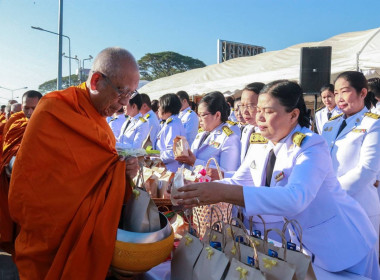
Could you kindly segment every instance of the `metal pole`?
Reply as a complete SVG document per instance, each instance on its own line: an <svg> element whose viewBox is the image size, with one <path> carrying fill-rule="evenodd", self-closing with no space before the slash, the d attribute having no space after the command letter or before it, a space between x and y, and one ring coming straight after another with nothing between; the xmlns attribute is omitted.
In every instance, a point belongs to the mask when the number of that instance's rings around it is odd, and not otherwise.
<svg viewBox="0 0 380 280"><path fill-rule="evenodd" d="M58 33L43 29L44 28L31 26L32 29L34 29L46 32L60 36L59 35ZM61 34L61 36L67 38L69 42L69 55L71 58L71 42L70 37L63 34ZM71 61L69 61L69 84L71 87Z"/></svg>
<svg viewBox="0 0 380 280"><path fill-rule="evenodd" d="M69 88L71 85L71 59L69 59ZM71 58L71 47L70 38L68 36L64 36L68 38L69 42L69 55Z"/></svg>
<svg viewBox="0 0 380 280"><path fill-rule="evenodd" d="M59 10L58 29L59 38L58 41L58 69L57 86L57 90L63 89L62 88L62 31L63 25L62 27L63 17L63 0L59 0Z"/></svg>

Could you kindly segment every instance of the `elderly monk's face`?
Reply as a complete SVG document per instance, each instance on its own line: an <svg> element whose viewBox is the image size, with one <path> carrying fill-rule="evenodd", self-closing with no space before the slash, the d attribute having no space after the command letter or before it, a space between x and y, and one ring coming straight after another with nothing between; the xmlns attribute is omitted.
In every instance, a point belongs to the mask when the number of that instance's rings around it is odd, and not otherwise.
<svg viewBox="0 0 380 280"><path fill-rule="evenodd" d="M120 110L122 107L127 105L129 101L129 94L135 91L138 85L139 79L139 71L135 66L127 65L123 69L123 73L119 73L119 75L115 77L109 77L105 75L102 76L100 73L95 73L92 75L97 75L97 79L96 91L91 91L91 98L97 111L104 117L111 116L116 112ZM119 93L124 92L121 94Z"/></svg>

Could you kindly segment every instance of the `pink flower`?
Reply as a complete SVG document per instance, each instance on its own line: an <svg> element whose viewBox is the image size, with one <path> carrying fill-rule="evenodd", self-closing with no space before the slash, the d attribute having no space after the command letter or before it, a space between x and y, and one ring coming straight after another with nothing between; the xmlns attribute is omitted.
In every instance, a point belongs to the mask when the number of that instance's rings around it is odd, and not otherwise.
<svg viewBox="0 0 380 280"><path fill-rule="evenodd" d="M207 175L206 174L206 170L204 169L200 170L199 173L203 176Z"/></svg>

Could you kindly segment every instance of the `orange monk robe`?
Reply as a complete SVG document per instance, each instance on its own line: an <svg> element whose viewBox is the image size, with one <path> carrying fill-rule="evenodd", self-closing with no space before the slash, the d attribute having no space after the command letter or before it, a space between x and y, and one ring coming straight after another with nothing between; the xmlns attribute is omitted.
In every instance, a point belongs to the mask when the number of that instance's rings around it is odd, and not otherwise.
<svg viewBox="0 0 380 280"><path fill-rule="evenodd" d="M7 121L5 115L2 115L1 113L0 118L0 143L2 143L3 132L5 125ZM2 151L0 148L0 155Z"/></svg>
<svg viewBox="0 0 380 280"><path fill-rule="evenodd" d="M8 120L4 129L3 142L3 151L0 162L0 248L1 248L9 253L13 254L13 244L16 233L16 226L10 217L8 207L9 178L6 172L6 168L13 156L16 156L18 149L19 149L28 120L22 111L12 115L10 119Z"/></svg>
<svg viewBox="0 0 380 280"><path fill-rule="evenodd" d="M6 122L3 129L2 135L2 139L0 140L1 146L1 153L3 149L2 147L3 147L4 138L10 127L14 122L20 119L25 118L25 115L23 111L19 111L11 115L11 116Z"/></svg>
<svg viewBox="0 0 380 280"><path fill-rule="evenodd" d="M21 279L105 279L112 258L120 215L123 202L131 193L131 186L126 186L125 163L118 160L113 133L106 121L93 107L87 88L83 84L77 87L73 87L45 95L39 102L25 132L22 144L17 155L12 174L9 193L9 208L11 216L20 226L20 231L15 244L17 265Z"/></svg>

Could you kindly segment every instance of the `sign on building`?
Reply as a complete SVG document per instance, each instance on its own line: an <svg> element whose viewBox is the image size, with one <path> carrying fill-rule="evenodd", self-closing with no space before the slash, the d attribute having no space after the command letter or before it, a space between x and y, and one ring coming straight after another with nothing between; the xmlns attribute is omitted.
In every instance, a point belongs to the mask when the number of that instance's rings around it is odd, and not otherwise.
<svg viewBox="0 0 380 280"><path fill-rule="evenodd" d="M241 57L252 56L265 52L265 48L261 46L258 46L229 41L218 39L217 44L217 63L221 63L226 61L230 59Z"/></svg>

